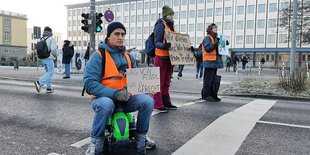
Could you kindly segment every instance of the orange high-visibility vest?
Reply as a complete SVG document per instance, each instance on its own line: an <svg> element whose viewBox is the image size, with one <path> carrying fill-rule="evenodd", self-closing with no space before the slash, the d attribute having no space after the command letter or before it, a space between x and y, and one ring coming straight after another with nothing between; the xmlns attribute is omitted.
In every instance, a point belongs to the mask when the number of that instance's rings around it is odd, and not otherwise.
<svg viewBox="0 0 310 155"><path fill-rule="evenodd" d="M105 50L105 66L103 66L101 67L105 67L105 72L103 77L102 78L101 84L107 87L119 90L124 89L127 85L127 80L126 76L120 73L119 72L117 68L113 59L107 50ZM127 52L125 50L124 55L127 61L129 70L131 67L132 69L131 61L129 56ZM99 50L96 52L99 53L99 54L102 59L102 56ZM91 94L91 98L96 98L96 96L92 95Z"/></svg>
<svg viewBox="0 0 310 155"><path fill-rule="evenodd" d="M157 48L155 48L155 55L158 56L169 56L169 50L165 50ZM164 20L162 20L162 22L165 27L164 31L163 44L165 42L166 38L165 30L166 31L171 31L171 29L169 28ZM176 30L174 27L174 32L176 32Z"/></svg>
<svg viewBox="0 0 310 155"><path fill-rule="evenodd" d="M214 49L210 52L208 52L206 51L204 45L204 41L202 45L203 47L202 46L203 61L216 61L216 49ZM213 45L215 44L214 39L212 36L208 35L210 37L212 45Z"/></svg>

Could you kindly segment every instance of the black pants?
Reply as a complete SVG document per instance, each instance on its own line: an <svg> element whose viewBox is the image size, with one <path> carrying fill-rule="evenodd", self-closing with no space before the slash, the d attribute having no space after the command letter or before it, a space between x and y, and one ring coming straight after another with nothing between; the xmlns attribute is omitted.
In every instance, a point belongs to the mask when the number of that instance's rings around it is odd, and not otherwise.
<svg viewBox="0 0 310 155"><path fill-rule="evenodd" d="M211 88L214 77L217 75L217 68L205 68L204 75L203 84L202 97L207 97L212 95L211 92L212 94L211 90L212 92Z"/></svg>
<svg viewBox="0 0 310 155"><path fill-rule="evenodd" d="M184 65L179 65L178 77L182 77L182 73L184 68Z"/></svg>

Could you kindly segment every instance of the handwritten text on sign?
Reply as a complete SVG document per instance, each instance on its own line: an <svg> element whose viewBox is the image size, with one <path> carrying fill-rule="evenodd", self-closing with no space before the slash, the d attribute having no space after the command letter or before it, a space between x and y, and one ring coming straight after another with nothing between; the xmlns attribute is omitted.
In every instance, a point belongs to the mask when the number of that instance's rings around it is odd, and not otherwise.
<svg viewBox="0 0 310 155"><path fill-rule="evenodd" d="M126 74L127 72L127 86L128 92L134 95L136 94L149 93L155 93L160 91L160 76L159 67L149 67L145 68L139 68L127 69Z"/></svg>
<svg viewBox="0 0 310 155"><path fill-rule="evenodd" d="M194 64L195 59L193 54L190 49L191 45L190 40L190 38L188 34L184 34L176 33L170 31L166 31L166 39L169 44L170 41L171 45L171 49L169 50L169 54L171 62L173 65L182 64Z"/></svg>

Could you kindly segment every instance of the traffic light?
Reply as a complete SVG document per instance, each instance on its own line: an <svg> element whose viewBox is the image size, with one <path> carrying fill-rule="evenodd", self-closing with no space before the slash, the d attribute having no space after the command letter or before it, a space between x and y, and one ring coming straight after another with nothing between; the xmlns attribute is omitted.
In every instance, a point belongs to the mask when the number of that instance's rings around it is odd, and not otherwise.
<svg viewBox="0 0 310 155"><path fill-rule="evenodd" d="M101 20L101 17L103 17L103 14L101 13L96 13L96 32L101 32L103 28L102 28L101 24L104 22Z"/></svg>
<svg viewBox="0 0 310 155"><path fill-rule="evenodd" d="M85 32L89 32L89 24L88 26L89 23L88 22L90 15L89 13L84 14L86 13L82 13L81 15L83 18L83 20L81 20L81 23L84 25L80 28Z"/></svg>

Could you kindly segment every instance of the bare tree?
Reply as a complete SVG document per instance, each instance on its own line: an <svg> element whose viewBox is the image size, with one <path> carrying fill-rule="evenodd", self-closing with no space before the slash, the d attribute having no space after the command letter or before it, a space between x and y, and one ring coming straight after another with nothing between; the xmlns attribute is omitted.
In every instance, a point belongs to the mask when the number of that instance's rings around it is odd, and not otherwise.
<svg viewBox="0 0 310 155"><path fill-rule="evenodd" d="M304 0L301 2L302 1L298 1L297 20L297 33L298 35L296 36L297 42L300 45L304 44L302 45L310 44L310 0ZM290 32L291 32L291 22L293 14L293 4L288 2L286 3L288 7L285 7L280 10L280 19L279 26L284 28ZM291 39L289 38L290 39L286 41L288 41Z"/></svg>

